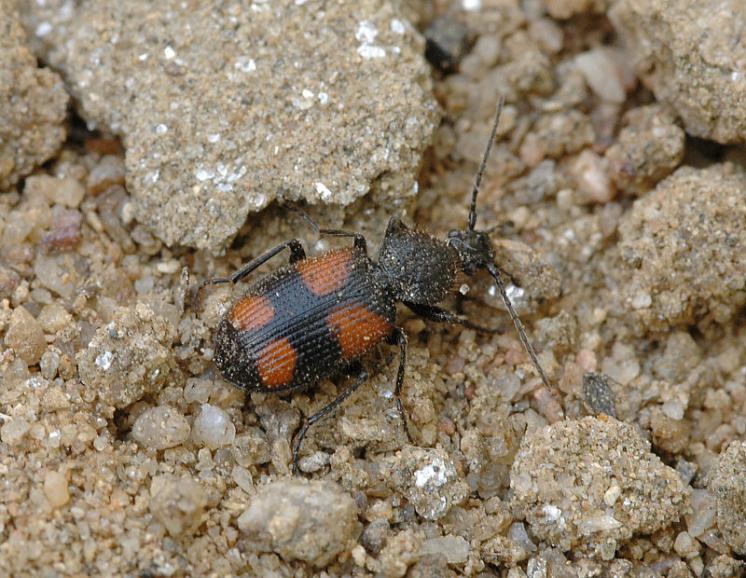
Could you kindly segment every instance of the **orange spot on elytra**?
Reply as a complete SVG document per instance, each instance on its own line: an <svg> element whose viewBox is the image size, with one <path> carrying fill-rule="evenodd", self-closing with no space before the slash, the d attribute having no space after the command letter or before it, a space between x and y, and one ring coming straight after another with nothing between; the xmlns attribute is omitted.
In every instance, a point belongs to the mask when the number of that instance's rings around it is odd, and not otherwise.
<svg viewBox="0 0 746 578"><path fill-rule="evenodd" d="M391 324L382 316L372 312L362 305L346 305L339 308L328 315L327 322L337 338L344 358L350 360L361 356L366 353L391 332Z"/></svg>
<svg viewBox="0 0 746 578"><path fill-rule="evenodd" d="M305 285L316 295L326 295L342 288L348 279L352 262L352 252L348 249L330 251L320 256L299 262L296 266Z"/></svg>
<svg viewBox="0 0 746 578"><path fill-rule="evenodd" d="M231 322L236 329L242 331L257 330L265 326L273 319L275 311L271 302L266 296L250 295L243 298L235 304L231 312L230 317Z"/></svg>
<svg viewBox="0 0 746 578"><path fill-rule="evenodd" d="M295 367L297 362L297 353L287 338L281 338L270 343L259 352L257 362L257 366L262 383L266 387L272 388L286 386L293 380Z"/></svg>

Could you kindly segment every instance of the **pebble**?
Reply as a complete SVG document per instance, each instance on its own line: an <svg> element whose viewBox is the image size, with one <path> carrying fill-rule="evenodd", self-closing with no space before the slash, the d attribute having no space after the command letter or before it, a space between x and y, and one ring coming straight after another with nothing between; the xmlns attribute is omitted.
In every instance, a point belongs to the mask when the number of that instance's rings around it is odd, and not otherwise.
<svg viewBox="0 0 746 578"><path fill-rule="evenodd" d="M682 557L687 559L695 556L699 554L700 548L699 543L690 536L686 531L682 531L677 536L674 542L674 551Z"/></svg>
<svg viewBox="0 0 746 578"><path fill-rule="evenodd" d="M201 485L190 477L176 478L169 476L158 476L153 479L150 490L150 509L154 516L167 530L174 537L193 533L202 523L206 517L207 496Z"/></svg>
<svg viewBox="0 0 746 578"><path fill-rule="evenodd" d="M11 349L30 366L36 365L42 357L47 345L43 329L37 320L22 306L14 308L4 340L5 346Z"/></svg>
<svg viewBox="0 0 746 578"><path fill-rule="evenodd" d="M10 446L15 446L21 443L26 435L29 431L31 426L28 421L20 417L15 417L6 421L0 429L0 438L2 441Z"/></svg>
<svg viewBox="0 0 746 578"><path fill-rule="evenodd" d="M588 372L583 375L582 389L584 401L593 415L602 413L615 418L617 417L614 393L610 384L610 378L603 374Z"/></svg>
<svg viewBox="0 0 746 578"><path fill-rule="evenodd" d="M81 203L85 194L85 190L83 186L77 179L70 177L62 177L58 178L44 174L30 176L26 179L24 187L25 194L29 195L40 194L44 196L50 203L56 203L69 208L77 208Z"/></svg>
<svg viewBox="0 0 746 578"><path fill-rule="evenodd" d="M44 493L50 505L54 508L58 508L65 505L69 501L70 497L68 486L68 482L64 474L56 471L47 471L44 477L43 486Z"/></svg>
<svg viewBox="0 0 746 578"><path fill-rule="evenodd" d="M391 483L404 494L413 505L418 514L428 520L437 520L445 516L453 505L460 504L469 494L468 484L458 476L454 463L445 451L438 449L421 448L412 446L405 446L397 456L393 472Z"/></svg>
<svg viewBox="0 0 746 578"><path fill-rule="evenodd" d="M578 156L572 165L571 173L574 177L577 189L576 200L580 203L608 203L614 198L616 190L608 174L608 162L596 153L589 149L585 149Z"/></svg>
<svg viewBox="0 0 746 578"><path fill-rule="evenodd" d="M575 63L582 73L586 81L595 94L602 100L614 103L622 103L626 100L625 77L629 75L623 68L623 55L609 47L597 47L575 56Z"/></svg>
<svg viewBox="0 0 746 578"><path fill-rule="evenodd" d="M60 363L60 354L56 351L49 349L42 354L39 364L41 373L44 378L51 381L56 376Z"/></svg>
<svg viewBox="0 0 746 578"><path fill-rule="evenodd" d="M280 480L260 487L246 509L238 518L238 527L246 536L246 547L254 550L275 552L288 561L301 560L318 567L326 565L343 552L352 549L360 532L360 525L357 519L357 507L353 498L336 484L328 481Z"/></svg>
<svg viewBox="0 0 746 578"><path fill-rule="evenodd" d="M109 188L115 185L125 186L125 166L122 158L115 155L105 155L99 161L91 170L88 175L86 185L89 193L94 196L98 196Z"/></svg>
<svg viewBox="0 0 746 578"><path fill-rule="evenodd" d="M190 428L188 421L177 409L166 405L162 405L147 409L138 416L132 428L132 438L142 445L150 449L161 450L177 446L181 444L189 438Z"/></svg>
<svg viewBox="0 0 746 578"><path fill-rule="evenodd" d="M455 70L467 51L468 30L466 26L451 15L446 15L435 18L424 32L426 40L426 48L425 55L429 63L442 71L449 72Z"/></svg>
<svg viewBox="0 0 746 578"><path fill-rule="evenodd" d="M76 355L81 382L94 391L102 401L115 408L123 408L135 402L147 393L156 393L166 383L178 377L171 345L176 334L173 326L144 303L137 303L135 307L122 307L117 309L111 322L97 329L88 346Z"/></svg>
<svg viewBox="0 0 746 578"><path fill-rule="evenodd" d="M640 195L654 187L657 183L674 171L683 160L686 142L685 133L669 110L661 105L655 104L632 109L623 116L624 125L616 140L605 152L610 174L617 187L624 192ZM643 300L639 307L646 306Z"/></svg>
<svg viewBox="0 0 746 578"><path fill-rule="evenodd" d="M232 444L235 438L236 429L229 416L225 411L218 407L210 404L205 403L201 407L200 413L197 416L193 424L192 431L192 436L196 444L204 445L211 449L215 449Z"/></svg>
<svg viewBox="0 0 746 578"><path fill-rule="evenodd" d="M60 303L55 302L43 307L37 319L45 332L49 334L53 335L67 327L73 322L73 317Z"/></svg>
<svg viewBox="0 0 746 578"><path fill-rule="evenodd" d="M466 563L470 550L470 545L463 537L450 534L445 536L426 539L421 548L420 553L424 555L439 555L445 557L448 564L458 565Z"/></svg>

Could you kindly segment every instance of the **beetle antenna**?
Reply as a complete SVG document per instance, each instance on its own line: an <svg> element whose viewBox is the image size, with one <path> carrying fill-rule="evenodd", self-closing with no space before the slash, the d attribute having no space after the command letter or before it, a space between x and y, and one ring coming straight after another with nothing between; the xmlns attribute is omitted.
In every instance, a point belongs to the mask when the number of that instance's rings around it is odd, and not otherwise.
<svg viewBox="0 0 746 578"><path fill-rule="evenodd" d="M474 231L477 217L476 212L476 203L482 178L485 171L489 156L495 139L498 126L505 98L501 95L498 101L497 108L489 140L486 147L482 160L477 173L475 183L472 192L472 196L468 222L468 231Z"/></svg>
<svg viewBox="0 0 746 578"><path fill-rule="evenodd" d="M534 366L538 372L545 386L551 391L553 390L548 378L539 361L536 353L526 334L525 330L508 296L499 268L493 263L490 262L485 266L494 279L503 300L519 336L521 342L528 354Z"/></svg>
<svg viewBox="0 0 746 578"><path fill-rule="evenodd" d="M287 209L295 213L305 221L313 230L317 237L320 233L320 227L307 212L303 209L297 206L289 205Z"/></svg>

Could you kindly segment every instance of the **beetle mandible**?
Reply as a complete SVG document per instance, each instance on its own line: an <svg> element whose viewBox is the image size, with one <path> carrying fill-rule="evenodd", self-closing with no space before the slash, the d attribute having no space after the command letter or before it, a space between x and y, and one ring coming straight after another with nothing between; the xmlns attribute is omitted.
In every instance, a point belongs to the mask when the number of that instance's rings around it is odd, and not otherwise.
<svg viewBox="0 0 746 578"><path fill-rule="evenodd" d="M312 387L322 380L340 374L355 375L354 381L329 404L306 420L296 436L293 446L293 471L297 473L300 446L310 426L331 412L368 379L368 373L359 360L384 340L399 347L399 363L394 394L396 404L405 432L409 435L400 396L404 378L407 342L405 333L396 324L396 303L401 302L418 315L434 321L454 323L483 332L495 332L438 306L455 287L460 273L470 276L483 269L493 277L523 345L546 387L550 388L548 379L507 294L488 233L476 229L476 205L480 184L495 137L504 100L500 97L490 136L473 187L467 230L451 230L445 241L408 227L395 217L390 218L376 262L368 256L365 236L358 233L333 229L320 229L322 235L353 238L352 248L332 250L308 259L299 239L292 239L280 244L251 261L229 277L209 279L199 289L209 284L237 282L286 249L290 252L289 264L258 281L235 303L219 324L215 338L214 361L221 374L230 382L248 391L285 394Z"/></svg>

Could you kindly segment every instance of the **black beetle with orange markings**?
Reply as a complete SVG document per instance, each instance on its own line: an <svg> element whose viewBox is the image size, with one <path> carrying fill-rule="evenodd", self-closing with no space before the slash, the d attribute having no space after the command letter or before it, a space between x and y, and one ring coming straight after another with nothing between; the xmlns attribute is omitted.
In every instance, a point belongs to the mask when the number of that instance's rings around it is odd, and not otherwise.
<svg viewBox="0 0 746 578"><path fill-rule="evenodd" d="M451 230L445 242L407 227L397 218L390 219L376 262L367 255L365 238L357 233L338 230L321 230L320 234L354 238L352 248L332 250L313 258L307 258L300 242L296 239L282 243L250 262L230 277L207 280L203 285L239 281L286 248L290 251L290 264L259 281L237 302L220 322L215 339L214 361L225 378L245 390L283 394L305 389L326 378L341 374L355 375L355 381L320 411L308 418L296 437L293 450L293 469L297 472L300 445L309 427L334 409L360 386L369 377L359 359L384 340L399 346L400 356L395 389L395 399L404 429L408 433L400 398L404 375L407 342L405 333L395 324L396 302L402 302L416 314L435 321L455 323L481 331L494 332L437 306L457 286L460 274L472 275L481 270L487 270L494 279L526 350L546 386L549 382L506 293L500 271L494 262L494 250L486 232L476 230L476 202L481 180L496 133L503 102L501 98L473 191L467 230Z"/></svg>

